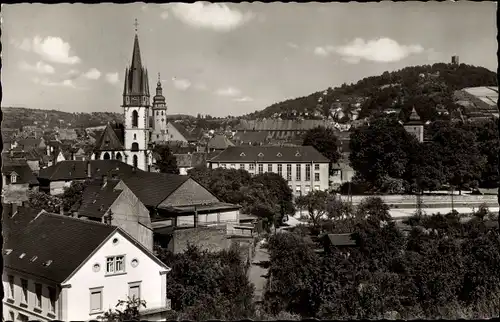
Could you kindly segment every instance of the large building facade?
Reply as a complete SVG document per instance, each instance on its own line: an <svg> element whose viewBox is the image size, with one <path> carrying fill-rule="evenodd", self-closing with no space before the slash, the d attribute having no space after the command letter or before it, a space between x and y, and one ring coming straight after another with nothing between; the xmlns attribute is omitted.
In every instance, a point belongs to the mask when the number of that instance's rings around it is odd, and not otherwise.
<svg viewBox="0 0 500 322"><path fill-rule="evenodd" d="M158 79L156 94L151 105L149 86L148 72L142 63L138 37L136 32L134 43L131 65L126 69L125 74L122 105L124 113L125 124L109 124L95 146L93 159L116 159L145 171L150 171L153 162L152 151L152 144L161 141L166 141L167 135L167 108L162 91L160 79Z"/></svg>

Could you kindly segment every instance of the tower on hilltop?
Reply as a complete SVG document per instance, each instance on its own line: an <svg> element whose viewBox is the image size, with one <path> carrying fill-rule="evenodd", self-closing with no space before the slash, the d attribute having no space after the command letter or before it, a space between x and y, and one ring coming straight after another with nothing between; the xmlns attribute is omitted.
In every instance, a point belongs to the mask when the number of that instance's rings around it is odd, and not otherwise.
<svg viewBox="0 0 500 322"><path fill-rule="evenodd" d="M162 88L160 76L160 73L158 73L158 80L156 90L156 94L153 98L152 112L153 114L153 131L151 141L156 142L164 142L168 140L167 119L167 107L165 98L162 93Z"/></svg>

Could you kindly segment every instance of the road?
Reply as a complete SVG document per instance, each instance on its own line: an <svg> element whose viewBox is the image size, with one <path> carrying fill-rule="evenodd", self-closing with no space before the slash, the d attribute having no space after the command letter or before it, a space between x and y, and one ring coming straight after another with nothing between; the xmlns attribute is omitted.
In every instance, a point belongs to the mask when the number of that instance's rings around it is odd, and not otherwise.
<svg viewBox="0 0 500 322"><path fill-rule="evenodd" d="M262 298L267 280L268 269L269 261L269 255L267 249L263 248L261 243L256 244L255 254L249 272L249 278L250 282L254 284L255 288L254 297L256 302L262 301Z"/></svg>

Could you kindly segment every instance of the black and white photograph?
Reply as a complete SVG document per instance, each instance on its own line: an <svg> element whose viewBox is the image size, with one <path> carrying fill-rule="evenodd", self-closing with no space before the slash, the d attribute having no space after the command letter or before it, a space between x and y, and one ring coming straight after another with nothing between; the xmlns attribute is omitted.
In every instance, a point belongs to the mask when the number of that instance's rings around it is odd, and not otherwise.
<svg viewBox="0 0 500 322"><path fill-rule="evenodd" d="M498 319L500 312L500 210L497 3L493 1L306 2L302 3L260 2L235 3L198 1L189 3L2 3L1 13L2 259L2 321L174 321L241 320L266 321L316 319L325 320Z"/></svg>

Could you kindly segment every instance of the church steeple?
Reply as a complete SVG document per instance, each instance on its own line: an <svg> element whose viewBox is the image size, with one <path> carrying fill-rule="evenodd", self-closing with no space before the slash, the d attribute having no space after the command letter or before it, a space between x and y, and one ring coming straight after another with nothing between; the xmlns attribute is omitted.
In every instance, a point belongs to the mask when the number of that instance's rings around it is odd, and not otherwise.
<svg viewBox="0 0 500 322"><path fill-rule="evenodd" d="M160 73L158 73L158 80L156 90L156 94L153 99L153 109L158 108L164 108L165 106L165 98L162 93L162 86L160 77Z"/></svg>
<svg viewBox="0 0 500 322"><path fill-rule="evenodd" d="M139 105L142 106L149 106L149 90L147 70L143 67L141 57L139 42L137 31L137 19L135 22L136 30L135 28L136 33L134 39L132 59L130 67L126 69L125 76L123 97L124 96L123 102L124 106L134 105L135 106Z"/></svg>

